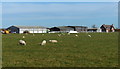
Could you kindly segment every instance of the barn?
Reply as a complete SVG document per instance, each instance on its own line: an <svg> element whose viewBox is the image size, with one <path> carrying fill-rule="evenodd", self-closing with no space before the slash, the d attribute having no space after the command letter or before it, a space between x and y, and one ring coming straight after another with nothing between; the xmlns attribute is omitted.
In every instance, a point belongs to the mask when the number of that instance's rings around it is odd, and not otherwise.
<svg viewBox="0 0 120 69"><path fill-rule="evenodd" d="M112 23L112 25L107 25L103 24L100 28L102 31L103 32L115 32L115 28Z"/></svg>
<svg viewBox="0 0 120 69"><path fill-rule="evenodd" d="M87 32L97 32L98 29L96 28L91 28L87 29Z"/></svg>
<svg viewBox="0 0 120 69"><path fill-rule="evenodd" d="M53 28L49 28L49 33L59 33L60 31L60 29L56 27L51 27Z"/></svg>
<svg viewBox="0 0 120 69"><path fill-rule="evenodd" d="M36 26L11 26L7 28L8 31L9 29L11 33L47 33L47 28L46 27Z"/></svg>
<svg viewBox="0 0 120 69"><path fill-rule="evenodd" d="M84 26L71 26L69 27L73 27L75 31L80 32L87 32L88 27Z"/></svg>
<svg viewBox="0 0 120 69"><path fill-rule="evenodd" d="M87 27L85 26L57 26L59 27L54 27L50 28L50 32L56 32L69 33L70 31L83 32L87 32Z"/></svg>

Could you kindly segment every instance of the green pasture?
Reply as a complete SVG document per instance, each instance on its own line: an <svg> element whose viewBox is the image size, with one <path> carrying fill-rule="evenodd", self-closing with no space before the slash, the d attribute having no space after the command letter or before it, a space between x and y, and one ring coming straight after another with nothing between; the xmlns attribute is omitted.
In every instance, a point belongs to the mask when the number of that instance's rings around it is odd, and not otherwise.
<svg viewBox="0 0 120 69"><path fill-rule="evenodd" d="M48 33L43 35L41 34L35 34L35 36L34 36L31 34L25 35L27 34L3 34L2 37L2 54L3 62L2 60L3 66L4 67L117 67L118 65L118 33L80 33L76 35L78 35L78 37L74 36L77 34L74 34L67 35L67 33L65 34L61 34L60 38L58 35L60 33L54 33L48 34ZM27 44L26 46L22 46L18 44L18 43L20 39L21 39L25 40ZM47 40L47 44L44 46L39 45L42 41L43 40ZM48 40L50 40L53 39L58 40L58 43L49 43ZM93 37L88 37L88 35L89 34ZM25 39L22 38L22 36L25 36Z"/></svg>

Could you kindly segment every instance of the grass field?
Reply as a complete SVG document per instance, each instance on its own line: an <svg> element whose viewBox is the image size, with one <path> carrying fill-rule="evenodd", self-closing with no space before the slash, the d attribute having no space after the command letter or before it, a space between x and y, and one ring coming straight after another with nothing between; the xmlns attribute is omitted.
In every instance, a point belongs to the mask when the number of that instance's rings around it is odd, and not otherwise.
<svg viewBox="0 0 120 69"><path fill-rule="evenodd" d="M33 34L24 35L26 34L3 34L2 36L2 40L3 46L2 44L3 50L3 67L117 67L118 65L118 33L78 33L79 37L75 37L75 34L67 35L68 34L63 35L60 37L59 38L57 34L44 34L44 36L41 34L35 34L35 36L31 35ZM37 43L40 43L43 39L50 40L50 39L54 39L58 40L58 43L50 43L48 42L45 46L41 46ZM21 39L23 35L27 38L23 39L27 42L27 45L25 46L18 45L18 41ZM90 34L93 37L91 38L86 35Z"/></svg>

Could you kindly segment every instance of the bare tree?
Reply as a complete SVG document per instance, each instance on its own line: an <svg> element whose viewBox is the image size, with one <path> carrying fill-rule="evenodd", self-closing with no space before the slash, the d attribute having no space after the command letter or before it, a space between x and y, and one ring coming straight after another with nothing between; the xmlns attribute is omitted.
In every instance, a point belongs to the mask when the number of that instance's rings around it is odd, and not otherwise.
<svg viewBox="0 0 120 69"><path fill-rule="evenodd" d="M97 28L95 24L91 26L93 27L91 28Z"/></svg>

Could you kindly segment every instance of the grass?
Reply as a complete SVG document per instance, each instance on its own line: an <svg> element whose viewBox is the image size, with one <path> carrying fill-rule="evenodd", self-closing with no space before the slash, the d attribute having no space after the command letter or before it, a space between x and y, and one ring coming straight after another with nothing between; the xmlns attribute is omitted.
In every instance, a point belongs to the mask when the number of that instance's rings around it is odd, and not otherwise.
<svg viewBox="0 0 120 69"><path fill-rule="evenodd" d="M25 34L4 34L2 35L3 51L3 67L117 67L118 65L118 33L78 33L79 37L75 37L75 34L67 35L68 34L63 35L60 37L59 38L57 34L44 34L44 36L41 34L35 34L35 36L32 36L32 34L25 35ZM46 39L47 41L51 39L55 39L58 40L58 43L49 43L49 42L44 46L40 46L38 43L42 42L43 39ZM27 42L27 45L25 46L18 45L18 41L21 39L23 35L27 38L23 39ZM87 36L89 34L93 37L91 38Z"/></svg>

